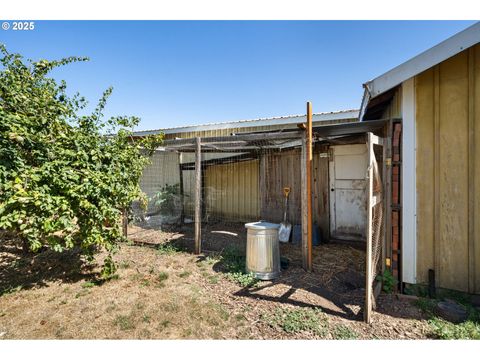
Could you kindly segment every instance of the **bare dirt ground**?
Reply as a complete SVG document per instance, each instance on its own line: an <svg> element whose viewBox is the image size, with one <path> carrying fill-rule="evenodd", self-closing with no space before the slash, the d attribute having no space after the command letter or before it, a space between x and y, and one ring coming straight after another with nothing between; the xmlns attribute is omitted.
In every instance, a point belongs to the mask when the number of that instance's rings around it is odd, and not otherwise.
<svg viewBox="0 0 480 360"><path fill-rule="evenodd" d="M103 283L97 282L99 266L87 263L77 252L67 252L60 254L47 250L38 254L22 257L20 244L4 238L0 243L0 339L261 339L420 339L429 337L428 324L420 310L411 302L399 299L394 295L380 294L371 325L362 323L364 251L347 245L337 244L322 245L314 248L314 273L308 274L301 267L300 247L290 244L281 244L281 256L289 260L289 265L277 280L260 282L251 287L241 286L226 275L221 251L231 246L241 253L245 248L246 231L240 226L225 227L212 225L203 228L203 256L193 256L193 227L167 231L136 227L129 228L130 243L122 244L114 257L118 267L118 277ZM96 257L96 262L100 264L105 253Z"/></svg>

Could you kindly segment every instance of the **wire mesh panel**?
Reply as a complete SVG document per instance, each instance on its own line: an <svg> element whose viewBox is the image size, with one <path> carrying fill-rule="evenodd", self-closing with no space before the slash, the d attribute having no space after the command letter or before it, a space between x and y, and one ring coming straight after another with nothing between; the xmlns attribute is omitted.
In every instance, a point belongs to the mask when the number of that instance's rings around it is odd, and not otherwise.
<svg viewBox="0 0 480 360"><path fill-rule="evenodd" d="M371 312L373 307L375 307L375 292L376 278L381 273L383 260L382 260L384 236L384 223L383 219L384 213L383 190L382 176L379 165L380 151L376 156L375 145L380 148L383 144L383 140L370 133L368 135L368 159L367 180L367 221L366 238L367 242L366 261L366 290L364 316L367 323L371 323Z"/></svg>
<svg viewBox="0 0 480 360"><path fill-rule="evenodd" d="M214 150L209 144L202 145L201 196L201 238L203 250L214 250L235 246L242 250L246 247L242 242L246 234L245 223L254 222L262 220L278 223L283 220L284 200L283 187L291 187L288 171L282 172L281 162L275 164L274 158L281 158L297 151L293 148L280 148L277 143L267 140L249 142L238 149L230 146L223 150L217 146ZM193 189L184 190L191 193ZM190 186L195 182L189 181ZM210 240L215 238L215 243Z"/></svg>
<svg viewBox="0 0 480 360"><path fill-rule="evenodd" d="M371 286L374 285L377 275L381 274L382 268L382 251L384 231L383 227L384 225L383 219L384 211L383 207L384 207L382 186L382 182L375 153L372 160L373 164L373 195L375 204L372 209L372 276L373 280Z"/></svg>

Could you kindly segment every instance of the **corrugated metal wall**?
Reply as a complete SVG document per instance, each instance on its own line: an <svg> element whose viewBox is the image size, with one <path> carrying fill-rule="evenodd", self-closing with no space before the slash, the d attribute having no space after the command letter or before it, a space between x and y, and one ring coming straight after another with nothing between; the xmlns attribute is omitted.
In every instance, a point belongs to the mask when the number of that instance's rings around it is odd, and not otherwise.
<svg viewBox="0 0 480 360"><path fill-rule="evenodd" d="M240 222L249 222L259 220L259 160L253 160L227 164L213 165L207 167L204 176L204 183L205 189L204 193L205 213L206 220L216 220Z"/></svg>
<svg viewBox="0 0 480 360"><path fill-rule="evenodd" d="M416 166L417 170L417 282L427 283L428 269L435 269L437 282L440 287L475 293L480 293L480 148L480 69L480 44L457 55L426 71L415 78L417 148Z"/></svg>

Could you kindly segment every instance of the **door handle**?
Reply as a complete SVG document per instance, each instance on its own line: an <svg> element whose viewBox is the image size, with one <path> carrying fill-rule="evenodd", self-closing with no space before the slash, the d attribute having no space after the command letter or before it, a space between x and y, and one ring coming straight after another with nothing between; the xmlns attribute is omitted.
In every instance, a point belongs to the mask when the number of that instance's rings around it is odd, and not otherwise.
<svg viewBox="0 0 480 360"><path fill-rule="evenodd" d="M331 192L334 192L335 189L333 188L331 188Z"/></svg>

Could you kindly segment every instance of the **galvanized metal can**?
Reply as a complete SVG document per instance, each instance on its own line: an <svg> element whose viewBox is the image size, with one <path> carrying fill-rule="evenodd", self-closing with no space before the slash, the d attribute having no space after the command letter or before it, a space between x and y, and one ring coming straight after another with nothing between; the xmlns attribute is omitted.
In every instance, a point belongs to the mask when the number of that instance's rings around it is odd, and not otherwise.
<svg viewBox="0 0 480 360"><path fill-rule="evenodd" d="M270 280L280 276L280 256L278 232L280 225L263 221L261 222L248 223L244 225L247 229L246 268L247 272L253 273L256 278L263 280Z"/></svg>

